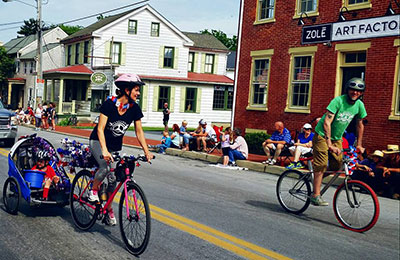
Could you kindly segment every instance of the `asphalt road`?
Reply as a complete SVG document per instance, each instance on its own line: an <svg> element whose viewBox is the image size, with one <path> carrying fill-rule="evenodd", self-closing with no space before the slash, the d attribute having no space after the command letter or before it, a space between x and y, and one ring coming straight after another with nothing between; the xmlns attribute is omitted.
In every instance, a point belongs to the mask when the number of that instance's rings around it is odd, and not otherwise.
<svg viewBox="0 0 400 260"><path fill-rule="evenodd" d="M331 207L310 207L304 214L297 216L286 213L280 206L276 198L275 191L277 176L249 171L236 171L211 167L205 162L166 155L158 155L151 165L145 164L135 170L135 178L146 194L152 210L152 231L149 246L140 259L282 259L286 258L301 259L399 259L399 201L379 197L381 209L380 217L375 227L366 233L360 234L343 229L337 221ZM2 200L0 206L0 259L136 259L125 250L118 227L109 227L98 223L90 230L86 232L79 231L74 225L70 215L69 207L61 208L48 207L30 208L24 201L17 216L6 214ZM10 148L0 147L0 186L1 192L7 176L8 167L5 155ZM57 147L63 135L46 132L38 132ZM19 127L19 135L33 133L32 129ZM124 148L124 152L134 154L140 153L138 149ZM330 201L335 190L331 188L324 197ZM84 139L73 138L79 141L88 142Z"/></svg>

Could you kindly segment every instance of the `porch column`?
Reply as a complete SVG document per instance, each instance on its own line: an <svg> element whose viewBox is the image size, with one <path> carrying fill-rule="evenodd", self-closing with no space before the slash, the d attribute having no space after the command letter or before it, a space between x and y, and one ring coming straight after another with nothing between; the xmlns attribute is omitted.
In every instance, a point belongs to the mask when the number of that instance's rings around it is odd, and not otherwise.
<svg viewBox="0 0 400 260"><path fill-rule="evenodd" d="M10 105L11 103L11 98L12 88L12 84L10 81L8 84L8 97L7 104Z"/></svg>
<svg viewBox="0 0 400 260"><path fill-rule="evenodd" d="M58 110L58 114L60 115L64 114L62 113L63 109L62 111L63 104L64 92L63 86L64 88L64 79L62 78L61 77L60 82L59 97Z"/></svg>
<svg viewBox="0 0 400 260"><path fill-rule="evenodd" d="M55 81L56 80L52 79L52 84L51 91L50 95L51 93L50 99L53 103L54 101L55 87Z"/></svg>
<svg viewBox="0 0 400 260"><path fill-rule="evenodd" d="M42 103L46 102L47 98L47 93L48 83L47 85L48 81L49 80L45 79L44 86L42 101Z"/></svg>

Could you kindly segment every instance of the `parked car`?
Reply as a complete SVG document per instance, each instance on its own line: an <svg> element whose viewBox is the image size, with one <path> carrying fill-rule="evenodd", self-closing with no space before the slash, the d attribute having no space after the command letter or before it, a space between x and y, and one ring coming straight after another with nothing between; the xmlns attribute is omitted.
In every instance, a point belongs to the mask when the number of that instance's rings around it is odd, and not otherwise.
<svg viewBox="0 0 400 260"><path fill-rule="evenodd" d="M0 100L0 141L4 141L5 145L11 147L15 142L15 141L17 134L17 125L15 125L12 119L13 116L15 116L15 112L10 111L10 106L7 107L6 108Z"/></svg>

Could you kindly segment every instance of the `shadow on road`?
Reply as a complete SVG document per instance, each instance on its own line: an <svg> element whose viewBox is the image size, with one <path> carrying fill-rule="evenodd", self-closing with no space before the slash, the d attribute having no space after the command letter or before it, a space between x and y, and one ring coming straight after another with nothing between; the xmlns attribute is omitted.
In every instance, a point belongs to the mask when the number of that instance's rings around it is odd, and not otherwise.
<svg viewBox="0 0 400 260"><path fill-rule="evenodd" d="M323 220L323 219L311 217L310 215L302 213L298 215L294 214L291 214L285 211L279 204L270 203L263 201L259 201L249 200L245 202L245 203L255 207L266 209L275 212L279 213L283 213L288 216L303 220L304 221L310 221L308 222L314 221L336 227L341 227L340 225L336 223L332 223L328 221Z"/></svg>

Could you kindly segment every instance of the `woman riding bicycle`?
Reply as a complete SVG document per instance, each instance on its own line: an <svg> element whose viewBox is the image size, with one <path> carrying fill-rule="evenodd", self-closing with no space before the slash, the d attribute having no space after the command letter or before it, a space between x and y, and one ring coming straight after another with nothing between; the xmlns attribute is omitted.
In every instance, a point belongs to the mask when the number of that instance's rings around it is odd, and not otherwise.
<svg viewBox="0 0 400 260"><path fill-rule="evenodd" d="M111 152L121 151L123 137L130 124L134 121L136 135L149 163L153 156L148 150L142 127L141 120L143 116L141 109L136 102L137 98L140 94L140 86L146 84L135 74L123 74L114 82L117 88L116 92L117 96L110 97L104 102L100 108L99 122L93 130L90 136L90 145L91 151L99 166L99 168L95 175L93 186L88 199L92 202L99 201L98 193L100 184L107 175L108 182L107 191L110 196L116 187L116 178L113 172L109 173L108 163L113 162ZM107 223L110 225L116 225L116 219L111 204L108 206L108 214Z"/></svg>

